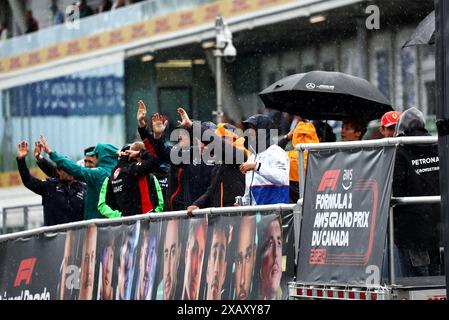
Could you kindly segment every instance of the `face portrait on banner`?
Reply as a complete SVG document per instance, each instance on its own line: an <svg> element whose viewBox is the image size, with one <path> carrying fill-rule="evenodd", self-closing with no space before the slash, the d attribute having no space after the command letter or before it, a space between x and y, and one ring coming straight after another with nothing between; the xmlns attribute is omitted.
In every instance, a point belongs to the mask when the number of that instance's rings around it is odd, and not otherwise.
<svg viewBox="0 0 449 320"><path fill-rule="evenodd" d="M256 256L256 216L242 216L238 233L237 248L235 259L235 267L234 274L235 278L234 287L234 298L237 300L245 300L250 299L250 297L255 266Z"/></svg>
<svg viewBox="0 0 449 320"><path fill-rule="evenodd" d="M183 300L197 300L199 292L203 265L203 260L205 252L207 233L207 218L202 218L200 219L191 219L189 222L189 231L186 244L185 259L185 266L184 281L182 297Z"/></svg>
<svg viewBox="0 0 449 320"><path fill-rule="evenodd" d="M134 225L130 225L124 236L122 244L120 248L120 254L118 270L117 300L130 300L135 266L135 254L139 236L140 227L140 223L138 220Z"/></svg>
<svg viewBox="0 0 449 320"><path fill-rule="evenodd" d="M143 234L141 249L139 260L138 280L136 288L136 300L151 300L156 275L156 271L158 259L157 255L159 238L160 234L159 230L160 224L156 223L155 224L151 223L146 225Z"/></svg>
<svg viewBox="0 0 449 320"><path fill-rule="evenodd" d="M79 300L92 300L93 294L94 283L95 269L96 251L97 237L97 229L96 225L91 225L86 228L85 233L82 254L81 268L80 283L80 289Z"/></svg>
<svg viewBox="0 0 449 320"><path fill-rule="evenodd" d="M60 271L60 279L58 287L58 300L74 300L79 296L80 282L80 265L83 241L80 239L82 234L80 230L68 230L65 235L64 250Z"/></svg>
<svg viewBox="0 0 449 320"><path fill-rule="evenodd" d="M115 235L111 234L109 239L108 239L105 247L101 250L99 260L100 264L99 273L99 281L98 292L99 290L98 299L101 300L114 300L114 290L112 282L113 276L114 265L115 243Z"/></svg>
<svg viewBox="0 0 449 320"><path fill-rule="evenodd" d="M179 262L181 250L180 235L180 221L174 219L166 222L166 226L164 239L163 250L163 269L162 282L163 300L174 300L175 298L178 272Z"/></svg>
<svg viewBox="0 0 449 320"><path fill-rule="evenodd" d="M282 228L280 219L276 217L267 223L262 224L262 230L259 241L261 247L259 253L260 261L259 298L262 300L277 300L283 295L280 288L282 276L282 247L283 243Z"/></svg>
<svg viewBox="0 0 449 320"><path fill-rule="evenodd" d="M222 293L224 286L227 273L227 263L228 259L227 257L230 240L231 242L232 227L221 219L214 224L210 244L209 254L207 259L206 282L206 293L205 300L222 300Z"/></svg>

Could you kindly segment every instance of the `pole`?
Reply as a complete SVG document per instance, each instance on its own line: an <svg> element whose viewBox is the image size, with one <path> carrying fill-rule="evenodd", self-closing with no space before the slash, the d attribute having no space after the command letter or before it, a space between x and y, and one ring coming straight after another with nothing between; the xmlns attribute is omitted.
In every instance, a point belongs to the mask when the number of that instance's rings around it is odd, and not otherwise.
<svg viewBox="0 0 449 320"><path fill-rule="evenodd" d="M3 208L3 234L6 235L7 233L7 212L6 208Z"/></svg>
<svg viewBox="0 0 449 320"><path fill-rule="evenodd" d="M396 284L395 263L394 241L394 209L392 206L390 209L389 220L389 224L388 231L389 239L388 243L389 247L388 253L389 251L389 267L390 285L392 286Z"/></svg>
<svg viewBox="0 0 449 320"><path fill-rule="evenodd" d="M23 219L24 217L24 230L28 230L29 224L28 220L29 216L29 210L28 206L25 206L24 208L23 215L24 213Z"/></svg>
<svg viewBox="0 0 449 320"><path fill-rule="evenodd" d="M441 213L443 228L443 234L446 283L446 291L449 287L449 199L449 107L449 60L446 55L449 50L449 0L435 0L436 32L435 36L436 42L436 90L437 112L437 124L439 139L440 173L441 209Z"/></svg>
<svg viewBox="0 0 449 320"><path fill-rule="evenodd" d="M222 107L222 53L220 49L215 50L216 66L216 88L217 106L217 110L216 114L217 118L217 124L222 123L223 110Z"/></svg>

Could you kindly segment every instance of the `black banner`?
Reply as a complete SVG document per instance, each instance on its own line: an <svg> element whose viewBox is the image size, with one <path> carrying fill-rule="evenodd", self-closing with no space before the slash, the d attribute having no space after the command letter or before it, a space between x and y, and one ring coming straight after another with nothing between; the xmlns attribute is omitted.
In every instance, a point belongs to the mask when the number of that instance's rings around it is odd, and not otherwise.
<svg viewBox="0 0 449 320"><path fill-rule="evenodd" d="M0 251L1 256L0 287L0 299L5 300L43 300L58 299L57 290L59 283L58 277L61 265L61 260L64 250L65 234L47 234L25 239L21 238L2 243Z"/></svg>
<svg viewBox="0 0 449 320"><path fill-rule="evenodd" d="M380 284L384 252L394 165L395 147L362 150L358 148L348 151L326 151L310 153L306 180L300 241L297 281L304 283L366 286Z"/></svg>
<svg viewBox="0 0 449 320"><path fill-rule="evenodd" d="M86 300L205 300L288 299L287 283L294 279L293 212L267 213L173 218L161 218L109 225L94 225L66 230L52 234L46 233L24 239L11 240L0 243L0 287L1 299Z"/></svg>

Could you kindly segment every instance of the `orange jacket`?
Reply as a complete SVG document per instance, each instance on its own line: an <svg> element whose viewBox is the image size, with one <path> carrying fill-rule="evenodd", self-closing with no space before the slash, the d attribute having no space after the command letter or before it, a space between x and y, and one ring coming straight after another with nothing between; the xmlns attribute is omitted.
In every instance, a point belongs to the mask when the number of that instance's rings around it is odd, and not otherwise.
<svg viewBox="0 0 449 320"><path fill-rule="evenodd" d="M294 131L292 141L294 149L297 144L310 143L319 143L319 139L316 132L315 126L311 123L300 121L296 127ZM290 181L299 182L299 165L298 160L299 156L298 151L295 150L287 152L290 159ZM307 165L307 151L304 154L304 169Z"/></svg>

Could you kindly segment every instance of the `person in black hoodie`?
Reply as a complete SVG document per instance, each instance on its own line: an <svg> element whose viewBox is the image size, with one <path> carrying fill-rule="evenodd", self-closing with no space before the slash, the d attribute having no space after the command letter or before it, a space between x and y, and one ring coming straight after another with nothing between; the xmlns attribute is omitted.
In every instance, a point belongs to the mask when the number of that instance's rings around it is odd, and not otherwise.
<svg viewBox="0 0 449 320"><path fill-rule="evenodd" d="M215 156L215 165L212 171L211 178L211 183L206 192L193 202L187 209L189 217L193 215L193 211L201 208L216 207L230 207L234 205L237 196L243 196L245 192L245 175L240 172L240 165L244 163L247 159L246 149L242 146L236 145L236 140L240 137L235 134L232 126L226 125L225 128L227 127L224 139L214 134L215 145L216 149L221 151L221 155ZM219 149L217 144L221 144Z"/></svg>
<svg viewBox="0 0 449 320"><path fill-rule="evenodd" d="M401 269L403 277L424 276L436 276L441 274L440 245L440 230L441 226L440 205L424 205L399 206L394 209L394 220L395 242L399 249ZM439 184L439 157L437 145L404 145L397 148L393 185L393 196L398 197L431 196L440 195ZM425 127L424 116L418 109L412 108L403 113L397 126L395 136L430 136Z"/></svg>
<svg viewBox="0 0 449 320"><path fill-rule="evenodd" d="M44 214L44 225L49 226L79 221L83 220L84 204L84 198L86 190L86 184L79 182L62 170L58 168L55 169L56 173L56 178L49 178L44 181L39 180L31 175L25 161L25 159L29 152L29 146L26 141L22 141L18 147L17 164L22 181L25 186L33 192L42 196L42 202Z"/></svg>
<svg viewBox="0 0 449 320"><path fill-rule="evenodd" d="M182 121L178 121L178 127L179 131L178 142L174 147L167 145L164 135L165 130L168 124L167 118L156 113L151 120L152 126L147 126L145 118L146 114L146 107L143 101L139 101L139 108L137 114L138 126L138 130L147 150L156 158L162 162L170 164L168 199L165 211L172 211L185 210L196 199L205 193L210 184L210 179L213 166L213 161L204 162L201 155L207 141L198 141L193 138L193 129L194 123L192 122L183 108L178 108L178 112L181 117ZM201 137L206 130L215 129L211 123L201 124ZM180 161L171 161L176 159Z"/></svg>

